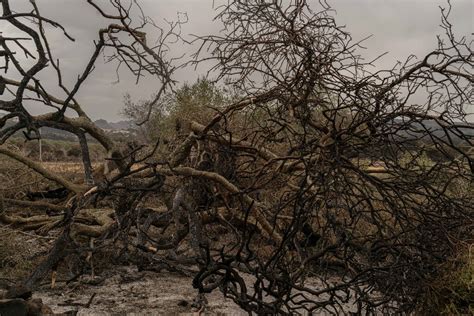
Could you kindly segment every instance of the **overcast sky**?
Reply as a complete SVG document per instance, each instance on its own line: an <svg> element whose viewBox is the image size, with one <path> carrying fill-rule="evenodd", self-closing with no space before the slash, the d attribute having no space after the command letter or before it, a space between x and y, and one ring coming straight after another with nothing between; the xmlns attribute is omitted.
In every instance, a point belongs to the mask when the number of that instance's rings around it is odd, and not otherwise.
<svg viewBox="0 0 474 316"><path fill-rule="evenodd" d="M441 34L439 5L446 6L446 1L432 0L327 0L337 12L336 19L339 24L346 25L355 40L374 35L365 44L367 50L362 54L368 58L389 52L376 66L380 67L392 67L397 60L405 60L411 53L420 56L436 48L436 35ZM66 80L71 86L86 64L93 49L92 41L97 37L97 29L106 26L106 22L84 1L74 0L35 0L44 16L60 22L76 40L74 43L67 41L61 32L53 31L49 33L51 45L60 61ZM157 89L159 82L151 77L141 81L139 85L135 85L134 79L124 71L121 72L120 82L116 84L115 65L105 64L101 60L94 72L79 92L78 99L86 111L93 119L104 118L110 121L122 120L120 111L123 105L123 96L127 91L135 99L147 99ZM211 21L214 14L212 7L213 0L139 0L146 14L160 24L164 19L175 20L178 12L186 12L190 21L183 27L183 35L193 34L202 35L219 31L219 25ZM456 33L472 39L474 9L472 0L452 0L453 9L451 19ZM177 73L176 80L192 82L203 72L188 69ZM29 0L11 0L12 10L21 11L29 7ZM12 30L0 23L0 28L4 36L10 36ZM318 0L308 0L317 6ZM190 53L193 48L187 48L184 52ZM43 82L50 83L47 75ZM173 54L181 54L183 51L177 51Z"/></svg>

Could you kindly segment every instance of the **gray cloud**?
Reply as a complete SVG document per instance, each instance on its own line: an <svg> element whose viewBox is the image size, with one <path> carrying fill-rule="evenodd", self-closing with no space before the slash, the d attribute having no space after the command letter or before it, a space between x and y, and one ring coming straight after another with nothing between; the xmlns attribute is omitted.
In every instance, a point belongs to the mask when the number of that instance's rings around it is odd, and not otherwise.
<svg viewBox="0 0 474 316"><path fill-rule="evenodd" d="M362 54L369 59L388 51L387 55L377 63L377 68L390 67L398 60L405 60L411 53L420 57L436 47L436 35L441 34L439 5L446 5L446 1L434 0L333 0L329 2L337 12L336 19L341 24L345 24L355 40L361 39L369 35L374 35L364 43L368 49ZM61 23L77 42L68 42L58 29L48 29L49 37L56 57L60 59L65 77L65 82L71 86L84 67L93 50L92 41L96 38L97 30L108 24L99 15L83 1L71 0L36 0L44 15ZM119 120L123 96L127 91L136 99L147 99L157 89L159 82L149 77L136 85L133 77L124 71L120 73L120 83L115 83L115 65L106 64L101 60L93 73L83 87L77 97L92 118L105 118L109 120ZM183 34L206 34L219 32L219 24L211 21L214 14L212 7L213 0L141 0L144 12L162 26L164 19L175 20L178 12L187 12L189 23L183 27ZM469 0L457 0L453 2L452 20L455 26L455 32L470 37L473 27L473 2ZM187 69L177 73L177 80L182 81L192 81L202 74L202 70ZM11 7L17 11L28 10L30 6L27 0L14 0ZM190 54L194 48L177 45L171 53L178 56L183 52ZM55 82L51 80L51 72L42 76L43 82L53 90ZM12 29L0 24L4 34L10 35Z"/></svg>

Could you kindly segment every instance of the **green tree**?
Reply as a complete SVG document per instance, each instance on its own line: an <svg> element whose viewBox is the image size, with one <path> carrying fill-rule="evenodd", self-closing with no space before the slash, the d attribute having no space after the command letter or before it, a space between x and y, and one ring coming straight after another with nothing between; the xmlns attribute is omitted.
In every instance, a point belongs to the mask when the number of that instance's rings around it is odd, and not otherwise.
<svg viewBox="0 0 474 316"><path fill-rule="evenodd" d="M224 90L218 87L208 80L204 78L199 78L195 83L191 84L186 83L176 91L167 93L161 100L158 106L153 106L149 121L148 119L140 128L142 135L149 141L155 141L159 139L166 140L173 138L176 130L176 125L178 120L192 120L204 124L224 105L229 98ZM124 97L125 106L122 114L138 123L144 120L148 113L150 101L145 101L133 102L129 94Z"/></svg>

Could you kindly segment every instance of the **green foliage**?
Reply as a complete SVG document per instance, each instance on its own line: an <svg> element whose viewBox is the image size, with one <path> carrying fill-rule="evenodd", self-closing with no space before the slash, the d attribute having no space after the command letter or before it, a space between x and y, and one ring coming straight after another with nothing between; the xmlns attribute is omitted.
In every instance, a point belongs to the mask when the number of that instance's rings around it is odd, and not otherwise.
<svg viewBox="0 0 474 316"><path fill-rule="evenodd" d="M152 107L150 118L142 127L142 133L148 141L156 141L158 138L164 140L171 139L175 133L177 119L186 120L192 120L201 123L206 123L223 105L227 99L225 92L206 79L201 78L191 85L186 83L176 91L166 94L158 104ZM124 101L125 105L122 114L136 122L141 122L145 120L148 114L150 105L150 101L140 101L136 103L132 101L130 95L125 95Z"/></svg>
<svg viewBox="0 0 474 316"><path fill-rule="evenodd" d="M224 92L206 79L198 79L198 81L192 85L184 84L174 95L167 109L168 117L172 119L181 118L183 119L194 120L200 123L205 123L214 112L223 106L225 99Z"/></svg>

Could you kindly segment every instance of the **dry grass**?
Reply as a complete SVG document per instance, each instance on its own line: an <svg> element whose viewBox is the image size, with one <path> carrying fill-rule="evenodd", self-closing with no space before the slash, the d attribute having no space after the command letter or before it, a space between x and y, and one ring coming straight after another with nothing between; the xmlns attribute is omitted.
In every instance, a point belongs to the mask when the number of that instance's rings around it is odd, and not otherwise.
<svg viewBox="0 0 474 316"><path fill-rule="evenodd" d="M423 304L420 307L419 314L424 315L474 315L474 244L472 244L458 256L443 266L442 269L445 271L443 276L429 284Z"/></svg>
<svg viewBox="0 0 474 316"><path fill-rule="evenodd" d="M0 274L2 281L11 281L20 279L26 277L27 275L35 265L34 252L39 250L38 244L36 238L21 233L8 227L0 227Z"/></svg>
<svg viewBox="0 0 474 316"><path fill-rule="evenodd" d="M0 155L0 196L8 198L23 198L24 192L37 190L41 187L45 186L49 181L45 179L22 164Z"/></svg>

